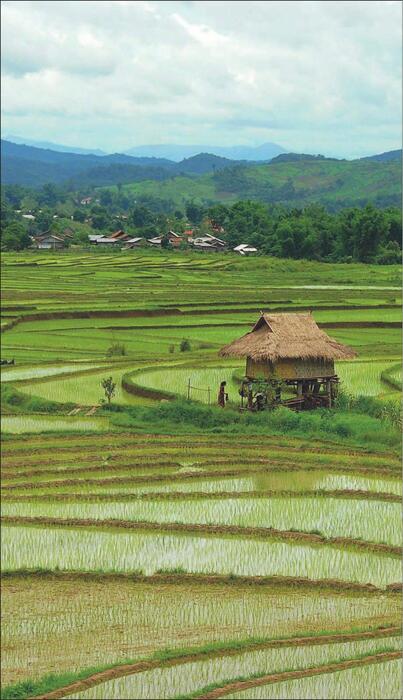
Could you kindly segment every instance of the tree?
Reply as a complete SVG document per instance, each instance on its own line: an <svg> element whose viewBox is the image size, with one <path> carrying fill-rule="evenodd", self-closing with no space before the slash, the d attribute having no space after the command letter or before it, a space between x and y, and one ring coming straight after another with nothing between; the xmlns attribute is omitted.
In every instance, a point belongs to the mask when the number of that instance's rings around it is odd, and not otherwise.
<svg viewBox="0 0 403 700"><path fill-rule="evenodd" d="M25 249L31 245L31 240L23 224L18 222L12 222L3 229L1 239L1 246L3 250L10 250L17 251Z"/></svg>
<svg viewBox="0 0 403 700"><path fill-rule="evenodd" d="M74 221L83 222L85 221L86 215L84 211L79 209L75 209L73 215Z"/></svg>
<svg viewBox="0 0 403 700"><path fill-rule="evenodd" d="M92 208L92 225L95 229L102 230L107 228L110 223L110 218L107 211L101 207L97 206Z"/></svg>
<svg viewBox="0 0 403 700"><path fill-rule="evenodd" d="M190 220L192 224L196 225L201 222L204 215L204 208L196 204L192 201L186 205L186 217Z"/></svg>
<svg viewBox="0 0 403 700"><path fill-rule="evenodd" d="M140 228L154 223L154 217L151 211L144 206L137 206L133 208L130 217L131 221L133 225Z"/></svg>
<svg viewBox="0 0 403 700"><path fill-rule="evenodd" d="M57 202L60 197L58 190L55 184L51 183L46 183L48 184L43 185L42 189L40 193L40 201L45 205L50 207L55 206Z"/></svg>
<svg viewBox="0 0 403 700"><path fill-rule="evenodd" d="M162 236L161 241L161 248L163 248L165 249L169 247L169 242L170 244L169 238L170 237L166 234Z"/></svg>
<svg viewBox="0 0 403 700"><path fill-rule="evenodd" d="M53 215L50 210L46 208L37 214L35 222L37 229L41 233L49 230L53 222Z"/></svg>
<svg viewBox="0 0 403 700"><path fill-rule="evenodd" d="M107 400L108 404L110 404L112 398L115 394L116 383L113 380L111 375L110 377L106 378L101 381L101 385L104 390L104 393Z"/></svg>
<svg viewBox="0 0 403 700"><path fill-rule="evenodd" d="M100 196L100 201L101 205L105 207L109 207L112 205L113 201L113 197L112 192L108 189L106 189L101 191Z"/></svg>
<svg viewBox="0 0 403 700"><path fill-rule="evenodd" d="M368 205L362 210L358 210L353 231L354 236L353 257L357 260L363 262L371 262L376 254L379 243L385 240L389 226L383 211L377 209L372 205Z"/></svg>

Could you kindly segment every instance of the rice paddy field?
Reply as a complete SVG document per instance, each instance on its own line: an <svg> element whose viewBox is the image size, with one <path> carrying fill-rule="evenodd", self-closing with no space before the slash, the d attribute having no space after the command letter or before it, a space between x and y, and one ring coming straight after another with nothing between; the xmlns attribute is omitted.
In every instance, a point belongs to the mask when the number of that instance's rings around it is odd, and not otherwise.
<svg viewBox="0 0 403 700"><path fill-rule="evenodd" d="M206 430L197 420L190 432L178 412L175 425L156 418L178 397L202 411L216 402L219 382L226 379L231 409L237 411L242 363L220 359L219 348L249 330L261 311L310 311L328 334L358 351L358 360L336 364L344 394L397 407L401 397L401 293L397 266L337 265L258 258L241 260L231 255L209 256L159 252L89 253L73 252L2 254L2 357L15 363L2 368L2 432L1 488L2 504L2 699L11 698L299 698L397 698L401 696L401 499L402 491L398 429L376 418L363 419L362 435L322 431L321 435L264 428ZM104 409L101 381L111 375L116 385L112 412ZM144 422L132 424L133 411L143 411ZM111 346L124 346L124 355L110 354Z"/></svg>

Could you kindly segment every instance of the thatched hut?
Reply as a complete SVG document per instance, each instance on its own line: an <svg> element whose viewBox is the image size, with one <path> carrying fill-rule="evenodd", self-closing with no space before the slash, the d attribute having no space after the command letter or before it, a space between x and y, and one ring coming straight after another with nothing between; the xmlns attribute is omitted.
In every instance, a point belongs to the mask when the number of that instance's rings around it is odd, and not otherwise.
<svg viewBox="0 0 403 700"><path fill-rule="evenodd" d="M248 407L253 399L253 384L259 383L260 390L265 381L268 386L276 387L275 396L278 403L281 399L281 387L288 387L288 391L295 390L296 396L280 402L298 408L309 408L321 405L331 406L335 394L338 381L334 366L334 360L351 359L357 355L353 350L331 338L318 327L311 313L263 313L250 332L221 349L220 355L224 357L246 357L245 383L248 387Z"/></svg>

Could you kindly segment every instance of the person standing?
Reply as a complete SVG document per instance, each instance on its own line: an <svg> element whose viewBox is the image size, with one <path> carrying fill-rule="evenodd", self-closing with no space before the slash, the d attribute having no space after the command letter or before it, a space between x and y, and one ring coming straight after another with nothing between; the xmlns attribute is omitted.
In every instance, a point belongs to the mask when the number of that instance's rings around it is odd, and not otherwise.
<svg viewBox="0 0 403 700"><path fill-rule="evenodd" d="M224 408L225 406L226 401L228 401L228 395L225 390L226 385L226 381L222 381L220 384L219 392L218 397L218 405Z"/></svg>

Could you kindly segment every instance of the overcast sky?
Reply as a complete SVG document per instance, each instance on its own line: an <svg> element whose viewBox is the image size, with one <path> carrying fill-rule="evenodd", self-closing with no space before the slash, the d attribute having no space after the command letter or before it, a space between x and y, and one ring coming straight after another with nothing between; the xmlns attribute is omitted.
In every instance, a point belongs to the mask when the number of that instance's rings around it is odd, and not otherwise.
<svg viewBox="0 0 403 700"><path fill-rule="evenodd" d="M170 143L226 145L241 144L256 145L270 140L290 150L351 158L401 147L401 3L393 1L236 1L86 1L3 0L2 7L2 132L77 146L115 151L143 144Z"/></svg>

